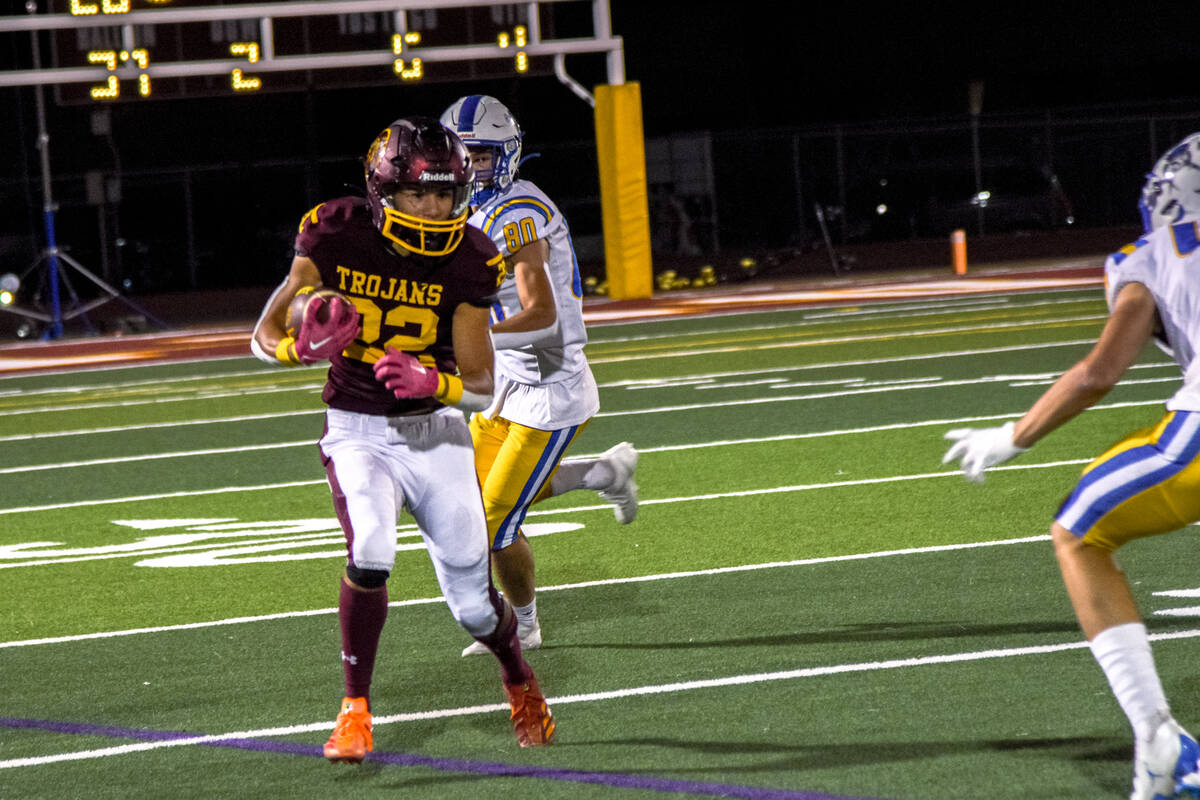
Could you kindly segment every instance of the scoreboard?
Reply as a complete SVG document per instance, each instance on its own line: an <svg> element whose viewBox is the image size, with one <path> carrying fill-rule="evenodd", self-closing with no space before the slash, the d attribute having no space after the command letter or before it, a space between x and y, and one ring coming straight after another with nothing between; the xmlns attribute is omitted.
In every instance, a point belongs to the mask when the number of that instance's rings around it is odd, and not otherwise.
<svg viewBox="0 0 1200 800"><path fill-rule="evenodd" d="M49 65L30 64L31 69L0 70L0 86L53 85L61 103L104 103L219 94L253 94L266 91L359 86L416 81L458 81L561 72L561 58L570 53L606 53L611 83L624 83L620 39L610 35L607 0L543 0L519 3L471 0L296 0L281 3L256 0L30 0L26 15L0 15L0 36L38 36L49 54Z"/></svg>

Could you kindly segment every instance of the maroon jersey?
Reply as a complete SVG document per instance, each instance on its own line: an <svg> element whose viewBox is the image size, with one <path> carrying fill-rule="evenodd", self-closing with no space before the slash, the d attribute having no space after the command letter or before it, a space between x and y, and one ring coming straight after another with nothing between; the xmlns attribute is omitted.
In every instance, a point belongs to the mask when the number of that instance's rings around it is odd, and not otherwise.
<svg viewBox="0 0 1200 800"><path fill-rule="evenodd" d="M408 414L432 410L442 405L433 398L398 399L376 378L372 366L390 348L411 352L424 364L454 375L457 367L451 335L454 311L462 302L486 309L494 302L502 258L490 238L472 226L466 226L464 239L452 253L438 258L398 252L374 225L365 198L341 197L317 206L303 218L295 243L295 254L309 258L318 266L323 285L336 289L351 300L362 317L361 337L332 359L322 398L329 406L353 412L382 415Z"/></svg>

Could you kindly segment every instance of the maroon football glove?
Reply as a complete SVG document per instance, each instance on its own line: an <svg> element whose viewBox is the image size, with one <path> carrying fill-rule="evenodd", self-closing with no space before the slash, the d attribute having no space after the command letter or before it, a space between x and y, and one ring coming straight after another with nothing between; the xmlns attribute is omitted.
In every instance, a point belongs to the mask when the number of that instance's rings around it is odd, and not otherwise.
<svg viewBox="0 0 1200 800"><path fill-rule="evenodd" d="M390 349L385 356L374 364L375 375L398 399L431 397L436 393L439 384L438 371L433 368L427 368L421 365L417 358L406 352Z"/></svg>
<svg viewBox="0 0 1200 800"><path fill-rule="evenodd" d="M355 340L359 326L358 314L353 305L341 297L328 297L317 295L306 305L300 329L296 336L295 352L301 363L308 365L330 358L339 353Z"/></svg>

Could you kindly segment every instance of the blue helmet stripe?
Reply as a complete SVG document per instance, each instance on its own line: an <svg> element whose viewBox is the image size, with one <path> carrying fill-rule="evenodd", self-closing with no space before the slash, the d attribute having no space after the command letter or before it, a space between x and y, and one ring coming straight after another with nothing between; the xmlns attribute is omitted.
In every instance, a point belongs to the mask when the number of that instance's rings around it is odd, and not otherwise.
<svg viewBox="0 0 1200 800"><path fill-rule="evenodd" d="M474 126L474 119L479 103L483 99L483 95L471 95L466 97L460 110L457 126L460 130L464 129L473 130Z"/></svg>

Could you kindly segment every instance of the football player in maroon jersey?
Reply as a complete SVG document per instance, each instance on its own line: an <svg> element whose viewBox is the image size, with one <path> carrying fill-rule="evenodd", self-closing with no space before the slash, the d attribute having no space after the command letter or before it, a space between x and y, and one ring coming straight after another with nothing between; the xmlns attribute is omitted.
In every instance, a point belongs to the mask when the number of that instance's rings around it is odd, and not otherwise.
<svg viewBox="0 0 1200 800"><path fill-rule="evenodd" d="M395 561L397 518L407 508L420 528L447 604L456 620L499 659L518 741L523 747L547 744L556 725L520 647L513 610L491 585L487 527L475 472L470 434L463 413L487 407L493 390L489 311L499 281L501 257L489 237L466 225L473 174L466 146L433 118L409 117L394 121L373 142L365 159L366 198L341 197L316 206L302 219L289 274L266 303L253 335L252 350L262 361L291 365L330 361L322 398L327 405L325 433L319 442L336 513L346 536L349 560L340 585L339 610L346 691L334 731L323 752L332 761L359 763L373 746L369 688L388 604L386 582ZM284 328L288 305L303 287L335 289L341 296L315 295L292 337Z"/></svg>

